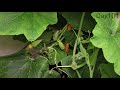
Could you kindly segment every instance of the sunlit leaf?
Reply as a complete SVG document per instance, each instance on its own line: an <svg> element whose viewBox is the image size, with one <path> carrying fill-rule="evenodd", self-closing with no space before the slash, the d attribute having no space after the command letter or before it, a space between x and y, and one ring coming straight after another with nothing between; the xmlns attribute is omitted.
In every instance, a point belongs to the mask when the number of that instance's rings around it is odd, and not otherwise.
<svg viewBox="0 0 120 90"><path fill-rule="evenodd" d="M33 41L37 39L46 29L49 24L56 24L57 22L57 13L55 12L0 12L0 35L15 35L24 34L29 41Z"/></svg>
<svg viewBox="0 0 120 90"><path fill-rule="evenodd" d="M107 61L111 63L114 63L114 69L117 74L120 75L120 19L118 18L117 17L117 11L116 13L114 12L96 12L92 13L93 18L96 20L97 24L94 29L93 32L94 36L91 39L92 44L97 47L100 48L102 48L104 56Z"/></svg>

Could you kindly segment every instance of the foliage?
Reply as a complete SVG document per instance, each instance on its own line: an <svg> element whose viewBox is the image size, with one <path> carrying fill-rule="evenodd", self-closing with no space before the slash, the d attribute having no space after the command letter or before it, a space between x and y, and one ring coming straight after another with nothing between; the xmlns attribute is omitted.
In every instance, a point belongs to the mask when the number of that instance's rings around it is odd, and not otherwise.
<svg viewBox="0 0 120 90"><path fill-rule="evenodd" d="M92 15L95 19L97 23L97 24L94 29L93 32L94 36L91 38L91 42L97 47L102 48L104 55L104 56L108 62L113 63L114 63L115 71L116 73L120 75L120 60L119 62L120 58L119 52L120 46L120 42L119 44L120 39L120 35L119 30L120 32L120 28L119 25L120 27L119 21L120 23L120 19L116 17L106 17L105 21L104 18L98 18L97 16L99 13L95 12L97 13L92 13ZM101 11L100 15L101 14L105 16L109 14L112 15L112 14L116 15L118 13L104 12L102 13Z"/></svg>
<svg viewBox="0 0 120 90"><path fill-rule="evenodd" d="M0 78L119 78L120 76L120 68L119 70L120 65L119 46L120 46L119 42L120 42L119 38L120 32L119 21L120 21L118 12L0 12L0 69Z"/></svg>
<svg viewBox="0 0 120 90"><path fill-rule="evenodd" d="M45 30L46 28L49 24L53 24L57 23L57 17L56 19L57 13L55 12L0 12L0 35L15 35L24 34L29 41L33 41L37 39Z"/></svg>

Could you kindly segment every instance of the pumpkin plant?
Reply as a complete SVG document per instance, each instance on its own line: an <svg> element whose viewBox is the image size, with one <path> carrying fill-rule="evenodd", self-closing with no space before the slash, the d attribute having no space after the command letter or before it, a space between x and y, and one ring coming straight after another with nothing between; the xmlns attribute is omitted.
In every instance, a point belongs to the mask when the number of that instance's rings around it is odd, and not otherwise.
<svg viewBox="0 0 120 90"><path fill-rule="evenodd" d="M119 67L120 67L119 61L120 57L119 52L119 33L120 28L119 21L120 21L119 16L119 12L0 12L0 78L120 78L120 71Z"/></svg>

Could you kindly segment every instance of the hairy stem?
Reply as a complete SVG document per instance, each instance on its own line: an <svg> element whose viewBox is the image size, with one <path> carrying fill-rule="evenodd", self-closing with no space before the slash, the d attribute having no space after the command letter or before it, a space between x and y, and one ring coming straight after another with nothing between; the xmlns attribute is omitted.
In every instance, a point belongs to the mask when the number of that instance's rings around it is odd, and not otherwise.
<svg viewBox="0 0 120 90"><path fill-rule="evenodd" d="M78 39L80 39L80 34L82 27L85 14L85 12L83 12L81 19L79 28L76 41L75 42L73 52L73 56L72 63L75 63L75 56L78 43Z"/></svg>
<svg viewBox="0 0 120 90"><path fill-rule="evenodd" d="M82 78L78 70L75 70L79 78Z"/></svg>

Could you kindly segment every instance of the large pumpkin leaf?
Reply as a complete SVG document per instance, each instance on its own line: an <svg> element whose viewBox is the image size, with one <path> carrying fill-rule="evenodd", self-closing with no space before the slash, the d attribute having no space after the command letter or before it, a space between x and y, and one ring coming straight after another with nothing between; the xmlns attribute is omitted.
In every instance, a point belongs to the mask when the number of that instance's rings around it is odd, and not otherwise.
<svg viewBox="0 0 120 90"><path fill-rule="evenodd" d="M25 59L25 58L24 56L20 56L20 55L16 57L8 57L0 58L0 66L1 64L0 68L1 66L0 72L1 72L0 76L7 78L42 78L44 75L49 69L48 60L44 57L40 56L39 58L34 60L34 61L29 59Z"/></svg>
<svg viewBox="0 0 120 90"><path fill-rule="evenodd" d="M66 19L68 22L69 23L76 29L78 30L79 28L79 26L81 18L83 12L62 12L62 14ZM95 21L91 16L91 12L86 12L85 15L84 22L83 23L82 30L86 31L90 30L88 31L92 31L96 22Z"/></svg>
<svg viewBox="0 0 120 90"><path fill-rule="evenodd" d="M29 41L33 41L37 39L46 29L46 27L50 24L56 24L57 22L57 13L55 12L0 12L0 35L15 35L24 34Z"/></svg>
<svg viewBox="0 0 120 90"><path fill-rule="evenodd" d="M33 78L39 78L43 76L46 71L47 71L49 67L48 68L47 60L44 58L43 57L39 58L39 59L35 61L28 60L24 61L26 60L18 60L14 62L9 63L8 66L9 69L7 73L8 77L18 77Z"/></svg>
<svg viewBox="0 0 120 90"><path fill-rule="evenodd" d="M23 55L19 55L22 53L18 54L16 54L11 56L1 57L0 58L0 78L2 78L6 77L6 72L8 71L8 67L7 66L9 63L14 61L15 60L20 60L24 59L24 56Z"/></svg>
<svg viewBox="0 0 120 90"><path fill-rule="evenodd" d="M119 76L120 74L120 19L118 18L117 17L117 13L113 12L115 13L109 12L95 12L93 13L92 14L93 18L96 20L97 24L94 29L93 32L94 36L91 39L91 43L92 41L93 45L99 48L102 48L104 56L107 61L111 63L114 63L114 67L115 71Z"/></svg>
<svg viewBox="0 0 120 90"><path fill-rule="evenodd" d="M48 64L47 60L48 61L45 57L41 57L37 59L34 61L28 60L30 59L25 60L25 56L21 54L16 54L16 55L5 57L1 57L0 60L0 78L59 78L61 77L59 73L57 71L53 70L49 70Z"/></svg>

